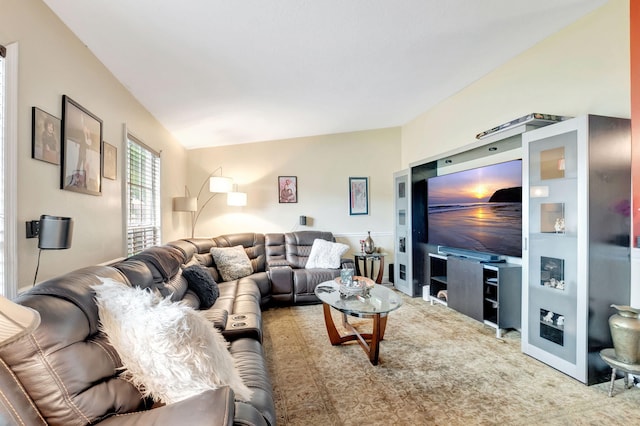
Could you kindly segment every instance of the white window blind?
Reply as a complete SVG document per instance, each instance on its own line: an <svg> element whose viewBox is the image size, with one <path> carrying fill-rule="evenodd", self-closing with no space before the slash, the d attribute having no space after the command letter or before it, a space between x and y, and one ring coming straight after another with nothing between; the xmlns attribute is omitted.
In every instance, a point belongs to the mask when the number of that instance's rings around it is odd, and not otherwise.
<svg viewBox="0 0 640 426"><path fill-rule="evenodd" d="M159 154L151 150L129 133L127 139L128 148L127 153L127 193L128 207L127 230L127 251L129 256L138 253L146 248L160 244L161 238L160 215L160 158Z"/></svg>

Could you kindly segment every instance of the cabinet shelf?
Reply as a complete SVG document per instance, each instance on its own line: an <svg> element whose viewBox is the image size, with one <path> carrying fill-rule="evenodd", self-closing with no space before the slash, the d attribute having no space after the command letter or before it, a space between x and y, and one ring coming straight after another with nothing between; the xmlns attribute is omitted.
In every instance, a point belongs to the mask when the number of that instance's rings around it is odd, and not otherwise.
<svg viewBox="0 0 640 426"><path fill-rule="evenodd" d="M446 285L447 283L447 277L445 276L435 276L431 277L431 279L432 282L436 282L441 283Z"/></svg>
<svg viewBox="0 0 640 426"><path fill-rule="evenodd" d="M429 263L429 290L431 303L440 303L496 329L496 336L500 338L502 330L511 328L520 329L521 311L521 266L505 263L483 263L477 260L450 256L434 255L430 254ZM447 290L447 301L442 300L436 296L443 290Z"/></svg>

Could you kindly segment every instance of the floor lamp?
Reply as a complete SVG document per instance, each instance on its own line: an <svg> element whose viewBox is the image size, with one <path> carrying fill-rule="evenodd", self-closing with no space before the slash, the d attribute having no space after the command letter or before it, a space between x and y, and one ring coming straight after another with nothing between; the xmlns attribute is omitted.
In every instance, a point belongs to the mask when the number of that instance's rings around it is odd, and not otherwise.
<svg viewBox="0 0 640 426"><path fill-rule="evenodd" d="M204 180L196 197L192 197L187 187L185 185L185 197L173 197L173 211L189 212L191 216L191 236L193 239L195 232L195 227L199 217L206 206L215 196L221 193L227 193L227 204L231 206L245 206L247 202L247 193L237 192L232 178L223 176L216 176L216 172L222 174L222 167L218 167ZM200 206L200 200L203 190L209 183L209 191L211 194Z"/></svg>

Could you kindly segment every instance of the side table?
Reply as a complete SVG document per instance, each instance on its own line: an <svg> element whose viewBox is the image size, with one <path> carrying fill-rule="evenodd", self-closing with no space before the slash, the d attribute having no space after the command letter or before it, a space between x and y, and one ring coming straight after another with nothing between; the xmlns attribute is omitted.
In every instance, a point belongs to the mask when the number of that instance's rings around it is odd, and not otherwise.
<svg viewBox="0 0 640 426"><path fill-rule="evenodd" d="M617 370L624 372L624 380L625 388L630 388L629 383L629 374L640 375L640 364L630 364L622 362L617 359L613 347L601 350L600 355L604 362L608 364L612 369L609 393L609 397L613 397L613 389Z"/></svg>
<svg viewBox="0 0 640 426"><path fill-rule="evenodd" d="M369 254L362 252L354 253L355 268L356 267L355 275L368 277L369 278L374 279L374 269L376 260L379 263L377 276L374 281L381 285L384 271L384 259L387 253L373 253ZM360 261L362 261L364 266L364 271L361 273L360 265ZM368 264L370 264L370 268L368 268Z"/></svg>

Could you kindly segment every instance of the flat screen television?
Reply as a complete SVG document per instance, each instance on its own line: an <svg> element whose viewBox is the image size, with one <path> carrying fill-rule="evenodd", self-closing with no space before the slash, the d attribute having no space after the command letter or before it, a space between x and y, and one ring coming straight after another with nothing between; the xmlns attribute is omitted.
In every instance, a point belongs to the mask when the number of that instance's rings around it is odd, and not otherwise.
<svg viewBox="0 0 640 426"><path fill-rule="evenodd" d="M429 244L495 254L503 256L522 257L522 160L514 160L438 176L427 179L427 228Z"/></svg>

